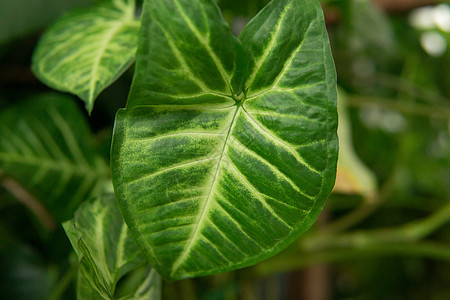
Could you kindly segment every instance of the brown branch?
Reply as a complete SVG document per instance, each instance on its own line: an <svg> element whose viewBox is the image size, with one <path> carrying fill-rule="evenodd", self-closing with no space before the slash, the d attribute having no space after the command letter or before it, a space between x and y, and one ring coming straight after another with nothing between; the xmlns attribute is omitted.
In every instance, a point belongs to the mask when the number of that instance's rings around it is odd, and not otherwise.
<svg viewBox="0 0 450 300"><path fill-rule="evenodd" d="M0 182L1 186L14 196L15 196L18 201L24 205L33 212L36 216L48 230L55 230L57 222L54 219L42 204L32 195L27 191L18 183L12 179L8 177L4 177ZM3 173L0 169L0 179L3 175Z"/></svg>

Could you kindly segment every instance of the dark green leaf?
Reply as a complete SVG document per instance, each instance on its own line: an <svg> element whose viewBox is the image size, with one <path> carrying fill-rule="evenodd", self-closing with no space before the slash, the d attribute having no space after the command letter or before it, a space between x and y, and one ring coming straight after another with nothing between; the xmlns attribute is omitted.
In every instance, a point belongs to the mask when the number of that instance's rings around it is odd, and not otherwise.
<svg viewBox="0 0 450 300"><path fill-rule="evenodd" d="M117 283L124 275L145 263L144 259L134 241L130 236L128 229L123 220L114 198L111 194L93 199L82 204L77 211L74 219L63 224L65 230L78 256L80 263L78 278L78 299L115 299L114 294ZM146 291L151 288L144 283L148 281L158 284L158 278L147 279L142 283L142 289ZM140 294L138 286L133 293ZM158 275L149 274L150 278Z"/></svg>
<svg viewBox="0 0 450 300"><path fill-rule="evenodd" d="M138 37L139 21L135 19L135 0L110 0L100 5L69 13L60 19L48 29L40 41L34 53L32 69L37 77L51 87L63 91L70 92L77 95L86 102L86 108L90 114L92 110L95 98L124 72L134 60Z"/></svg>
<svg viewBox="0 0 450 300"><path fill-rule="evenodd" d="M60 220L66 220L72 217L78 205L90 195L101 191L108 179L109 171L104 161L93 148L93 139L84 117L70 98L58 95L43 95L29 100L22 104L3 111L0 115L0 168L6 174L16 179L20 184L31 192Z"/></svg>
<svg viewBox="0 0 450 300"><path fill-rule="evenodd" d="M249 75L238 43L226 28L214 5L210 0L172 1L148 1L144 8L142 37L137 56L137 71L126 109L117 114L112 151L113 180L120 207L133 234L153 266L166 278L176 279L217 273L251 265L278 252L311 226L321 209L334 183L337 155L336 77L321 9L316 1L274 0L244 30L241 39L250 59ZM165 18L164 26L155 24L156 20ZM241 95L240 82L246 82Z"/></svg>

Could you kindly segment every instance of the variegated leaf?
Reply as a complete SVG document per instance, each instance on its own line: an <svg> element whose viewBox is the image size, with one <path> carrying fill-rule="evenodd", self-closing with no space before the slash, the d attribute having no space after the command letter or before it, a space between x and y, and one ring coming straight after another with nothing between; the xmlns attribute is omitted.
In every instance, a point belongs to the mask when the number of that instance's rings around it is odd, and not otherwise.
<svg viewBox="0 0 450 300"><path fill-rule="evenodd" d="M123 276L140 266L145 265L145 260L129 233L128 229L123 220L113 195L107 195L94 198L82 204L77 211L73 220L65 222L63 226L76 252L80 262L77 291L78 299L116 299L115 294L116 285ZM144 299L142 296L157 292L153 287L159 288L159 283L158 275L151 271L143 281L126 299ZM146 299L157 299L160 297L153 296Z"/></svg>
<svg viewBox="0 0 450 300"><path fill-rule="evenodd" d="M32 67L34 73L38 78L51 87L63 91L75 94L85 101L88 112L92 111L95 98L108 86L118 78L130 65L134 61L138 38L139 22L135 17L135 0L109 0L94 7L90 7L69 13L61 18L46 31L35 50Z"/></svg>
<svg viewBox="0 0 450 300"><path fill-rule="evenodd" d="M274 0L247 25L240 37L242 44L233 37L212 0L169 0L164 1L146 1L144 6L141 42L137 53L136 74L126 108L117 114L112 151L113 181L120 208L132 233L156 270L165 278L176 279L211 274L248 266L275 254L310 227L317 217L334 183L337 155L336 77L321 8L315 0Z"/></svg>
<svg viewBox="0 0 450 300"><path fill-rule="evenodd" d="M66 220L72 218L74 212L80 203L92 195L100 193L109 181L109 169L104 160L94 148L92 135L84 117L71 98L65 96L49 94L35 97L4 111L0 115L0 168L5 173L15 179L39 199L58 220Z"/></svg>

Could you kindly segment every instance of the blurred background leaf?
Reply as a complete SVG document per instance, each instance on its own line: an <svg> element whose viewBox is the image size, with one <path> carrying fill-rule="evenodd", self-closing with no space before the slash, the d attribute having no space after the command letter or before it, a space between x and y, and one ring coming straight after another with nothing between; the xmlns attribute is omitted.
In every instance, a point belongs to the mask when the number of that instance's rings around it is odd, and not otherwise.
<svg viewBox="0 0 450 300"><path fill-rule="evenodd" d="M45 32L39 42L33 54L32 70L39 79L50 87L61 91L65 91L78 95L84 102L89 115L92 111L94 102L98 95L128 69L135 59L140 23L135 16L135 0L121 0L119 1L105 1L101 4L74 11L66 14L51 25Z"/></svg>
<svg viewBox="0 0 450 300"><path fill-rule="evenodd" d="M48 219L43 208L37 206L42 202L54 217L61 221L71 218L78 205L91 195L101 193L107 185L110 175L109 169L105 162L96 151L91 133L83 116L73 103L73 99L55 94L47 94L34 97L0 113L0 169L4 175L11 176L16 182L9 180L3 182L3 186L9 189L16 197L43 219ZM20 185L26 188L32 195L20 190Z"/></svg>

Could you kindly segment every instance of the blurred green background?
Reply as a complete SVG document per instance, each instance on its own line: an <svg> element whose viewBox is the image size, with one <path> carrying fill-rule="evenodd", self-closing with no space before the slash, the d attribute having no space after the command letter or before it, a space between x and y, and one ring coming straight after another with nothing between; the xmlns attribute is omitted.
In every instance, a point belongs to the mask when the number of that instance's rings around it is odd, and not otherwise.
<svg viewBox="0 0 450 300"><path fill-rule="evenodd" d="M450 299L450 3L445 1L391 0L322 0L338 75L340 126L339 132L341 148L337 184L315 226L290 247L275 257L254 267L219 275L164 284L163 299L304 299L308 300L351 299ZM0 174L0 299L75 299L75 256L61 226L45 224L20 198L9 178ZM30 71L31 55L42 31L58 17L71 9L96 2L92 0L0 0L0 110L30 97L49 90L34 77ZM109 158L109 144L114 115L118 108L124 107L132 76L132 69L100 95L89 121L105 157ZM267 0L219 0L219 5L233 32L238 34L248 20L267 4ZM74 102L84 111L82 102L74 98Z"/></svg>

